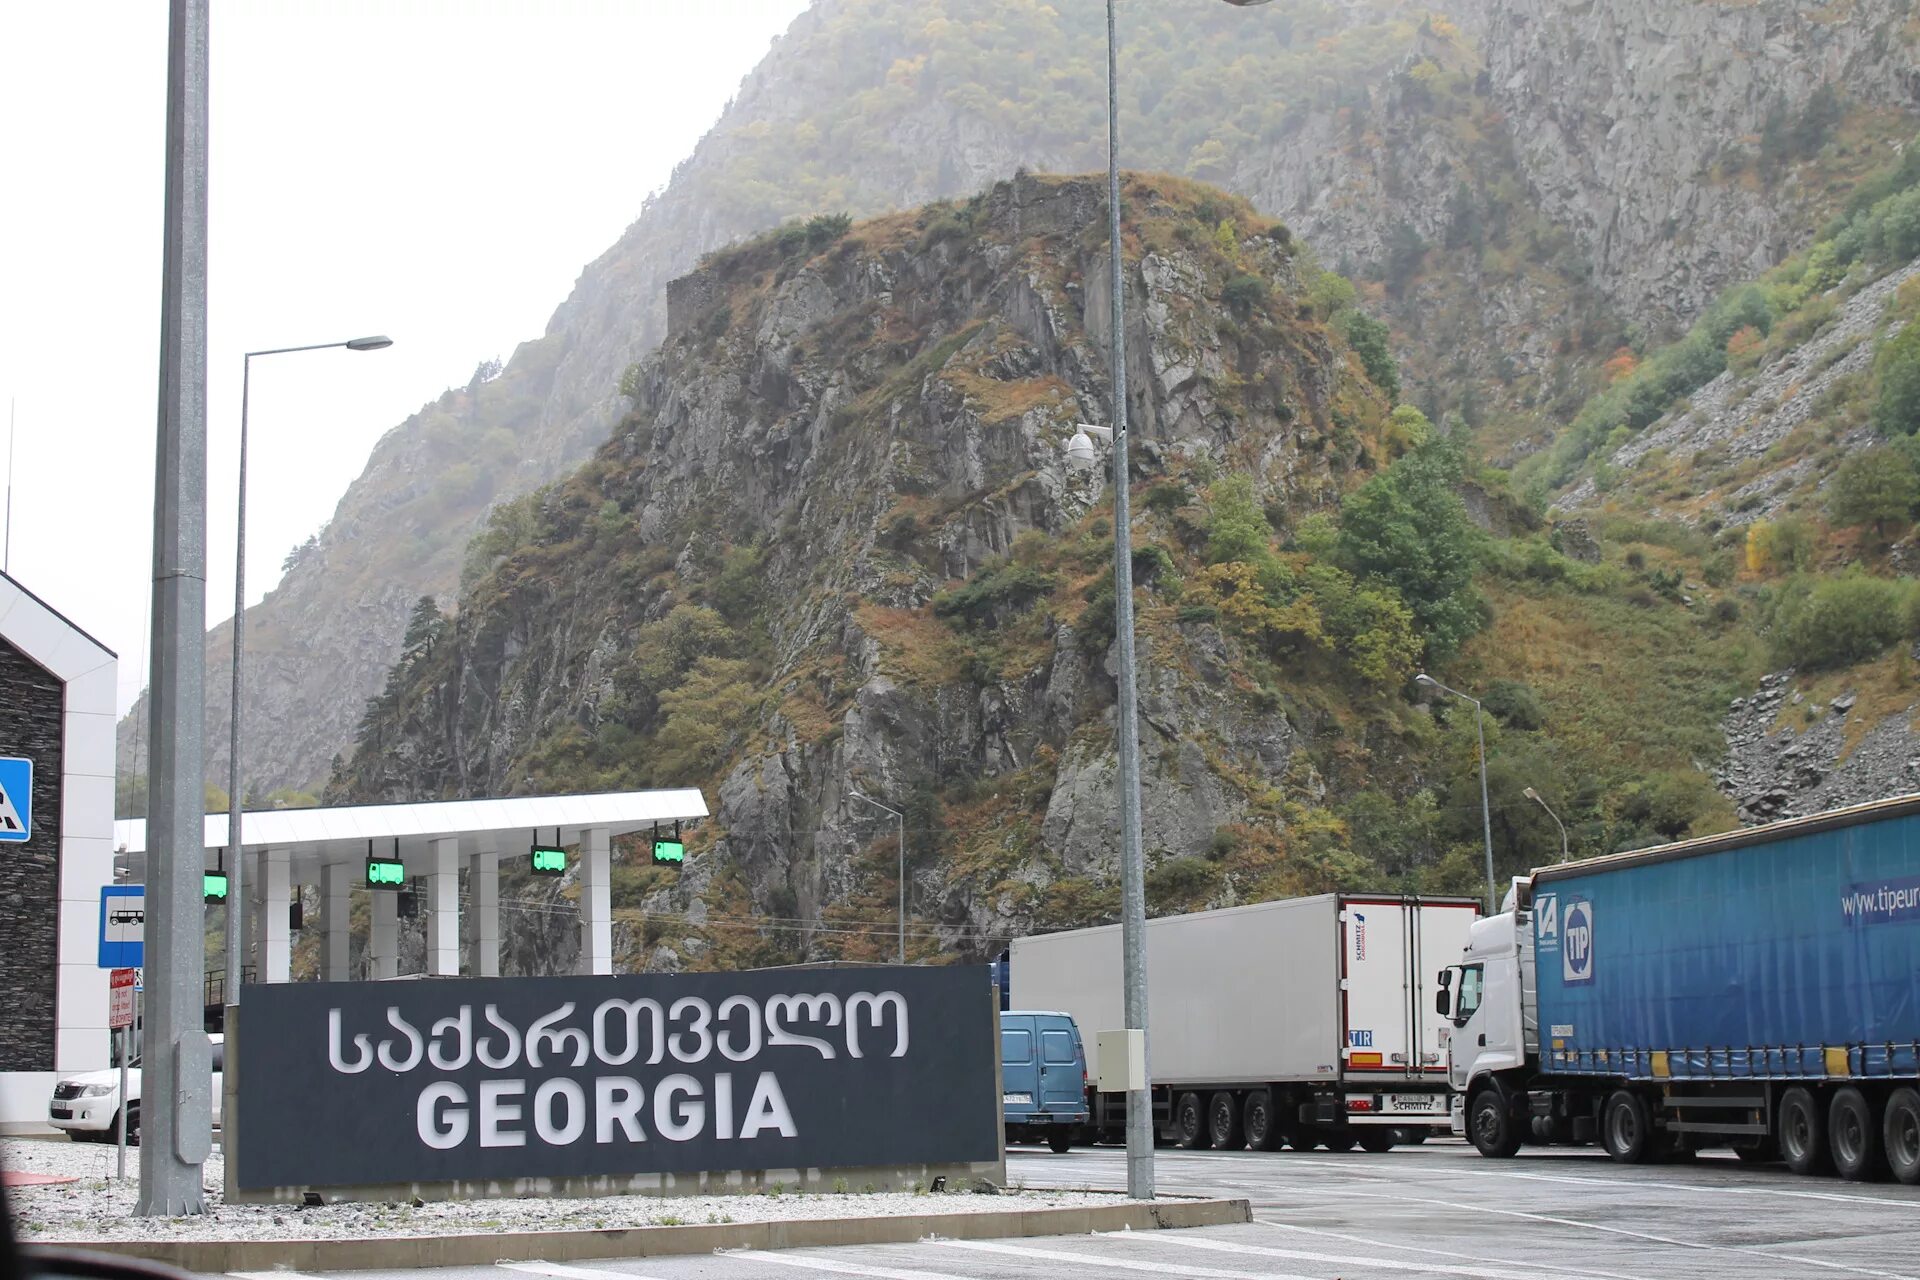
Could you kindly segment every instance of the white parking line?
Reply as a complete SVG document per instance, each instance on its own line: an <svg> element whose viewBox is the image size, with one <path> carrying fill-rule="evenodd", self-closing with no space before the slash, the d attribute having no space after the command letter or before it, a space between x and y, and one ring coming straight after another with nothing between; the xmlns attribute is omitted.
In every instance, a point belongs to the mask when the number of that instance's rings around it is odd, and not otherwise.
<svg viewBox="0 0 1920 1280"><path fill-rule="evenodd" d="M928 1271L881 1267L827 1259L756 1250L723 1251L716 1251L715 1258L766 1263L808 1270L873 1278L873 1280L965 1280L964 1277Z"/></svg>
<svg viewBox="0 0 1920 1280"><path fill-rule="evenodd" d="M1459 1170L1461 1175L1470 1177L1508 1179L1632 1189L1671 1190L1738 1196L1768 1196L1856 1204L1885 1205L1920 1212L1920 1200L1897 1199L1879 1196L1790 1189L1766 1186L1702 1183L1684 1183L1598 1178L1525 1172L1517 1170Z"/></svg>
<svg viewBox="0 0 1920 1280"><path fill-rule="evenodd" d="M1490 1258L1431 1247L1391 1243L1346 1233L1282 1222L1264 1218L1255 1218L1260 1225L1274 1229L1371 1247L1382 1247L1405 1253L1419 1254L1468 1262L1490 1263L1528 1268L1536 1276L1559 1276L1587 1278L1594 1280L1645 1280L1645 1278L1589 1268L1573 1268L1543 1261Z"/></svg>
<svg viewBox="0 0 1920 1280"><path fill-rule="evenodd" d="M497 1262L495 1266L501 1269L539 1276L559 1278L557 1280L624 1280L624 1273L608 1270L600 1270L571 1266L539 1260L525 1262Z"/></svg>
<svg viewBox="0 0 1920 1280"><path fill-rule="evenodd" d="M1473 1277L1479 1280L1539 1280L1542 1271L1531 1265L1522 1270L1483 1266L1403 1261L1384 1257L1329 1253L1243 1244L1162 1232L1115 1232L1101 1238L1151 1245L1167 1245L1209 1251L1295 1261L1318 1262L1395 1271L1417 1272L1423 1275L1443 1275ZM1562 1273L1576 1278L1584 1273Z"/></svg>
<svg viewBox="0 0 1920 1280"><path fill-rule="evenodd" d="M320 1280L320 1277L288 1270L278 1270L274 1271L234 1271L225 1274L239 1280Z"/></svg>
<svg viewBox="0 0 1920 1280"><path fill-rule="evenodd" d="M1160 1275L1189 1277L1193 1280L1250 1280L1256 1273L1155 1262L1145 1262L1106 1256L975 1241L944 1240L935 1242L942 1246L1030 1259L1070 1263L1105 1270L1121 1270L1147 1272ZM1257 1274L1260 1280L1315 1280L1310 1277L1266 1270Z"/></svg>
<svg viewBox="0 0 1920 1280"><path fill-rule="evenodd" d="M1846 1265L1817 1258L1778 1252L1759 1247L1716 1245L1557 1216L1496 1207L1482 1203L1467 1203L1395 1193L1362 1191L1351 1188L1330 1189L1302 1186L1293 1189L1294 1194L1386 1200L1401 1204L1416 1204L1446 1208L1467 1214L1486 1214L1554 1224L1700 1251L1726 1253L1818 1267L1829 1270L1890 1280L1920 1280L1920 1276Z"/></svg>

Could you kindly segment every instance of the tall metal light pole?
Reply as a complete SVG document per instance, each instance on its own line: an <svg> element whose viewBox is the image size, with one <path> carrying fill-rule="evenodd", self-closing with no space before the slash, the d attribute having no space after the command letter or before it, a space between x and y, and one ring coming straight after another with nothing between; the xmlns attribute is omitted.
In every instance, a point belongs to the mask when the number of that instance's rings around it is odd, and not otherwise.
<svg viewBox="0 0 1920 1280"><path fill-rule="evenodd" d="M1561 843L1561 862L1568 861L1570 857L1567 833L1563 823L1534 787L1524 788L1524 795L1539 805L1555 823L1559 831Z"/></svg>
<svg viewBox="0 0 1920 1280"><path fill-rule="evenodd" d="M1476 730L1478 737L1480 784L1483 813L1483 830L1485 842L1486 871L1489 890L1488 915L1499 910L1491 841L1490 809L1488 797L1486 755L1484 736L1484 711L1481 701L1441 683L1422 672L1416 676L1416 683L1428 686L1472 704L1476 711Z"/></svg>
<svg viewBox="0 0 1920 1280"><path fill-rule="evenodd" d="M1115 0L1107 0L1108 119L1111 367L1112 387L1112 482L1114 495L1118 760L1121 819L1121 853L1124 1014L1127 1029L1145 1039L1148 1019L1145 949L1144 856L1142 850L1131 560L1127 401L1119 161L1117 35ZM1126 1131L1128 1195L1136 1199L1154 1198L1153 1126L1150 1085L1151 1058L1143 1052L1148 1072L1128 1091ZM1225 0L1243 8L1267 0Z"/></svg>
<svg viewBox="0 0 1920 1280"><path fill-rule="evenodd" d="M1133 604L1132 595L1124 290L1120 195L1115 0L1107 0L1108 67L1110 298L1110 357L1112 384L1112 477L1115 535L1114 565L1117 680L1117 746L1120 801L1124 1015L1126 1028L1145 1037L1148 1020L1145 950L1144 860L1141 835ZM1152 1199L1155 1194L1151 1097L1149 1079L1134 1080L1127 1096L1126 1142L1128 1195L1137 1199Z"/></svg>
<svg viewBox="0 0 1920 1280"><path fill-rule="evenodd" d="M209 0L171 0L168 40L162 319L154 519L150 699L149 876L145 938L148 1050L144 1058L141 1170L136 1212L144 1217L205 1213L201 1168L211 1148L211 1052L203 1021L203 783L206 461L206 406Z"/></svg>
<svg viewBox="0 0 1920 1280"><path fill-rule="evenodd" d="M232 623L233 632L230 711L229 822L227 841L231 864L225 868L228 875L225 920L225 974L223 980L223 1003L231 1007L240 1003L243 969L243 918L244 850L242 824L241 732L245 610L245 542L247 491L248 430L251 360L256 357L325 349L376 350L392 345L391 339L377 335L337 342L246 352L243 362L243 392L239 450L238 499L236 533L235 605Z"/></svg>
<svg viewBox="0 0 1920 1280"><path fill-rule="evenodd" d="M897 963L906 964L906 953L904 939L905 917L905 878L904 814L855 790L848 793L849 798L858 800L891 814L896 821L897 829L899 866L898 877L898 920Z"/></svg>

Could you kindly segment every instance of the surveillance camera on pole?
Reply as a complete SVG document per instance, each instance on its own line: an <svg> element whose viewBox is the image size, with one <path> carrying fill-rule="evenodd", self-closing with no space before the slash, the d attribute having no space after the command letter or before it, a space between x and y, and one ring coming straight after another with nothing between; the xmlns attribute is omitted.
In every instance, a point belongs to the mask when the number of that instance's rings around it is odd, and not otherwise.
<svg viewBox="0 0 1920 1280"><path fill-rule="evenodd" d="M1084 471L1095 469L1099 463L1094 441L1096 437L1103 443L1111 446L1113 435L1112 428L1077 423L1076 432L1067 444L1066 451L1068 464L1075 469Z"/></svg>

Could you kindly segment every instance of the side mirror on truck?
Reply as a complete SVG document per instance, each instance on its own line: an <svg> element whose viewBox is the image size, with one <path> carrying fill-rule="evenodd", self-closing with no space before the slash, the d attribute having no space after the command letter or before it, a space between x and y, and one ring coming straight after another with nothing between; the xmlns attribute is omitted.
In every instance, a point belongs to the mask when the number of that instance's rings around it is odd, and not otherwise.
<svg viewBox="0 0 1920 1280"><path fill-rule="evenodd" d="M1444 989L1450 987L1452 975L1452 968L1440 970L1436 979L1438 986Z"/></svg>
<svg viewBox="0 0 1920 1280"><path fill-rule="evenodd" d="M1451 991L1443 987L1435 992L1435 1009L1438 1014L1444 1017L1450 1017L1452 1010Z"/></svg>

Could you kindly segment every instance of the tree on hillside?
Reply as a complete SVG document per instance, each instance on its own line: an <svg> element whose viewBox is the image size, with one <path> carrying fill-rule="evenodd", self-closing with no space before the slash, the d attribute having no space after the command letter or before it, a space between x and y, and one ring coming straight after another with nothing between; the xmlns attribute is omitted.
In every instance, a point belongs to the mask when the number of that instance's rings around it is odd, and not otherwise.
<svg viewBox="0 0 1920 1280"><path fill-rule="evenodd" d="M1397 400L1401 390L1396 363L1389 348L1389 329L1385 323L1356 310L1349 313L1346 320L1346 330L1349 341L1371 380L1393 400Z"/></svg>
<svg viewBox="0 0 1920 1280"><path fill-rule="evenodd" d="M1827 512L1835 525L1845 527L1871 525L1876 535L1885 538L1889 526L1909 520L1920 497L1920 472L1904 450L1882 447L1851 455L1836 471L1827 486Z"/></svg>
<svg viewBox="0 0 1920 1280"><path fill-rule="evenodd" d="M1887 436L1910 436L1920 429L1920 326L1910 323L1883 343L1875 359L1875 373L1879 388L1873 416L1876 427Z"/></svg>
<svg viewBox="0 0 1920 1280"><path fill-rule="evenodd" d="M1480 626L1483 606L1472 584L1478 535L1456 490L1466 467L1463 444L1453 436L1432 433L1424 442L1347 497L1343 504L1337 556L1357 577L1378 577L1398 589L1424 636L1430 658L1452 652Z"/></svg>

